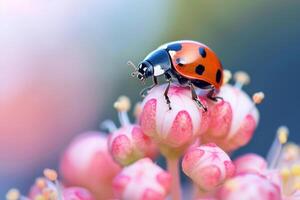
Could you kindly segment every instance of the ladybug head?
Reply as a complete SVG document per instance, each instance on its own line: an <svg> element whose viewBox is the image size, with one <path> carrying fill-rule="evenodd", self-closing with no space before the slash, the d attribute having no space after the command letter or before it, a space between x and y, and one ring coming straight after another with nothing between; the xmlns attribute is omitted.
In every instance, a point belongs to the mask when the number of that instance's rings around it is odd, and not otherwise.
<svg viewBox="0 0 300 200"><path fill-rule="evenodd" d="M147 61L143 61L139 66L138 69L137 74L138 80L139 78L142 82L145 79L154 75L154 68L152 64Z"/></svg>

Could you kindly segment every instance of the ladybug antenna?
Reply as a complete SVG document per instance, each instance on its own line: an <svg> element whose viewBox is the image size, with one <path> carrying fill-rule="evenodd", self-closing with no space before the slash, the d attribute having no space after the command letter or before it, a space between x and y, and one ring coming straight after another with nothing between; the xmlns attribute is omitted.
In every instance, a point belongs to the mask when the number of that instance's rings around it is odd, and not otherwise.
<svg viewBox="0 0 300 200"><path fill-rule="evenodd" d="M134 77L137 75L138 71L138 69L133 62L129 60L127 63L127 65L131 66L134 70L135 71L130 74Z"/></svg>

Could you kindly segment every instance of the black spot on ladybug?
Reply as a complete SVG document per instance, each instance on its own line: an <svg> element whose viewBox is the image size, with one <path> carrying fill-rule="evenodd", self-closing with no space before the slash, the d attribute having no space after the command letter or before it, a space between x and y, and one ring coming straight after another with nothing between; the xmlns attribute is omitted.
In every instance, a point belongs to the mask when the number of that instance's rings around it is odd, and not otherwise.
<svg viewBox="0 0 300 200"><path fill-rule="evenodd" d="M202 75L205 70L205 67L203 65L199 65L195 68L195 72L199 75Z"/></svg>
<svg viewBox="0 0 300 200"><path fill-rule="evenodd" d="M177 58L176 61L177 64L182 67L183 65L184 67L184 60L180 58Z"/></svg>
<svg viewBox="0 0 300 200"><path fill-rule="evenodd" d="M178 51L182 49L182 45L178 43L173 43L175 44L171 44L167 46L167 50L170 51Z"/></svg>
<svg viewBox="0 0 300 200"><path fill-rule="evenodd" d="M206 57L206 53L205 48L201 47L200 46L199 51L200 55L204 58Z"/></svg>
<svg viewBox="0 0 300 200"><path fill-rule="evenodd" d="M222 73L220 69L219 68L216 74L216 82L219 83L220 83L222 75Z"/></svg>

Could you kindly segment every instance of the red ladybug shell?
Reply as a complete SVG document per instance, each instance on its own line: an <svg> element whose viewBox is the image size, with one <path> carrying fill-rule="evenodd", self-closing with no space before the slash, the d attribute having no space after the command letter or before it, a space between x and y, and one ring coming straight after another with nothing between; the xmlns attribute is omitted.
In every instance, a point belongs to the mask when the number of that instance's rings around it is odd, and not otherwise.
<svg viewBox="0 0 300 200"><path fill-rule="evenodd" d="M193 41L176 41L162 46L161 48L167 49L168 52L171 58L174 69L182 76L189 79L199 80L204 81L212 85L217 89L221 87L223 79L223 68L221 63L219 59L215 53L207 46L201 43Z"/></svg>

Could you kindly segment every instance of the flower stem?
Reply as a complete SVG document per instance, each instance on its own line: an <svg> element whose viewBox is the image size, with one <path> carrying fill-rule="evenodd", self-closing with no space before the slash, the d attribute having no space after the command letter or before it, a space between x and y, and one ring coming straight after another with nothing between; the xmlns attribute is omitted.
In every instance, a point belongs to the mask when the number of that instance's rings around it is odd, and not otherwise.
<svg viewBox="0 0 300 200"><path fill-rule="evenodd" d="M179 161L179 157L173 158L175 157L167 157L166 159L167 163L167 167L168 171L171 175L172 177L171 190L171 194L172 200L181 200L181 193L180 178L179 167L178 165Z"/></svg>

